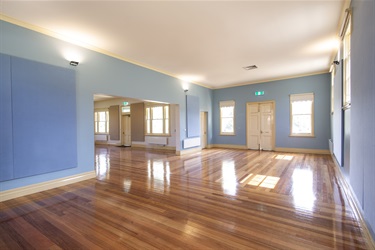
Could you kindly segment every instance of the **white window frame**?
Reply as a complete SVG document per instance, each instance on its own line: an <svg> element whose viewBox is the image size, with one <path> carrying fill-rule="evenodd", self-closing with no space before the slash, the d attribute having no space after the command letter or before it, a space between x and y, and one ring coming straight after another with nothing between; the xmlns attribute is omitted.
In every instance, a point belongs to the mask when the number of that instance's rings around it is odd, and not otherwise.
<svg viewBox="0 0 375 250"><path fill-rule="evenodd" d="M146 103L145 108L145 135L152 136L170 136L170 105L168 104L150 103ZM152 125L154 120L162 120L162 133L158 133L153 131L153 127ZM158 107L162 107L163 112L162 117L161 119L154 119L153 116L153 109Z"/></svg>
<svg viewBox="0 0 375 250"><path fill-rule="evenodd" d="M235 135L235 101L231 100L229 101L221 101L220 104L220 135ZM223 119L232 119L233 126L233 130L232 132L228 132L224 131L223 124ZM223 115L222 108L232 107L233 109L233 114L232 116L224 117Z"/></svg>
<svg viewBox="0 0 375 250"><path fill-rule="evenodd" d="M314 93L304 93L302 94L291 94L290 97L290 136L297 137L314 137ZM299 133L295 131L293 131L293 125L295 117L300 116L302 115L310 115L311 117L311 122L310 126L311 128L311 132L309 133ZM303 101L311 101L311 105L310 107L311 109L306 113L308 114L302 113L304 114L295 114L293 110L293 103L301 102L305 102Z"/></svg>
<svg viewBox="0 0 375 250"><path fill-rule="evenodd" d="M342 38L343 46L343 100L343 109L349 109L351 106L351 26L352 28L351 21L351 17L350 10L346 19L345 22L344 34Z"/></svg>
<svg viewBox="0 0 375 250"><path fill-rule="evenodd" d="M108 109L101 109L99 110L95 110L94 115L94 128L95 134L108 134L109 132L109 113ZM101 122L105 122L105 132L99 132L99 123ZM102 112L106 113L105 114L105 120L103 121L99 121L99 114L97 114Z"/></svg>
<svg viewBox="0 0 375 250"><path fill-rule="evenodd" d="M336 67L334 66L332 67L331 76L331 115L335 114L334 113L334 97L335 99L334 92L334 82L336 74Z"/></svg>

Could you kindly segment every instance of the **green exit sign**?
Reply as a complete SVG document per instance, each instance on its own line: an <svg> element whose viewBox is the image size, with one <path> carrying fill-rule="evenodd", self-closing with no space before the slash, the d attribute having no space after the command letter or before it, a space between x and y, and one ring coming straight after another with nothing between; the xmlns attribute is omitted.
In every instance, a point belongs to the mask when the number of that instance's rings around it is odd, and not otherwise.
<svg viewBox="0 0 375 250"><path fill-rule="evenodd" d="M123 101L123 106L127 106L129 103L125 101L124 103Z"/></svg>
<svg viewBox="0 0 375 250"><path fill-rule="evenodd" d="M260 96L264 95L264 91L256 91L255 94L255 96Z"/></svg>

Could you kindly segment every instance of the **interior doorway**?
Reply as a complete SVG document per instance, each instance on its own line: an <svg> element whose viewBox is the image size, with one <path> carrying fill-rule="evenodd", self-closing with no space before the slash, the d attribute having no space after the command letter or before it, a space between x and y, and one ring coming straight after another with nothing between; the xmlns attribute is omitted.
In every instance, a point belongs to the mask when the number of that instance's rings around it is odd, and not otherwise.
<svg viewBox="0 0 375 250"><path fill-rule="evenodd" d="M255 102L247 103L246 113L247 127L247 148L257 150L274 150L275 146L275 121L274 117L275 103L274 101L268 101L266 102Z"/></svg>
<svg viewBox="0 0 375 250"><path fill-rule="evenodd" d="M122 130L121 137L121 144L124 146L131 146L131 117L128 113L128 115L124 115L123 114L122 119L121 123L122 125L121 132Z"/></svg>
<svg viewBox="0 0 375 250"><path fill-rule="evenodd" d="M207 136L208 112L201 112L200 116L201 130L201 148L207 148Z"/></svg>

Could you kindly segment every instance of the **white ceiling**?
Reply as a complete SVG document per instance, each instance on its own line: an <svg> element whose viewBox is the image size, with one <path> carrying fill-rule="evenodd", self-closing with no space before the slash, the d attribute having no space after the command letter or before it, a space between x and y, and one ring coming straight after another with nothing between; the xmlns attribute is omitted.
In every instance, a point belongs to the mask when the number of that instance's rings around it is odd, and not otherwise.
<svg viewBox="0 0 375 250"><path fill-rule="evenodd" d="M53 32L86 44L91 48L95 47L116 56L138 64L188 81L192 81L211 88L220 88L319 73L328 72L334 55L338 47L338 33L345 0L319 0L305 1L301 0L249 1L16 1L1 1L0 10L3 15ZM258 69L246 71L243 67L256 64Z"/></svg>

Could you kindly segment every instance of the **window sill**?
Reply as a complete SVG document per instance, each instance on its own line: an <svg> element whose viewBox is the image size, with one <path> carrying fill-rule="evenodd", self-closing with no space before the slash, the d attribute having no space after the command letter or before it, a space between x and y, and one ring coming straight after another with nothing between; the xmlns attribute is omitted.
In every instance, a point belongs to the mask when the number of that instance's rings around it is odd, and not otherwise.
<svg viewBox="0 0 375 250"><path fill-rule="evenodd" d="M171 137L171 135L169 134L145 134L145 136L156 137Z"/></svg>
<svg viewBox="0 0 375 250"><path fill-rule="evenodd" d="M300 135L294 134L290 134L289 137L305 138L315 138L315 135L305 135L307 134Z"/></svg>
<svg viewBox="0 0 375 250"><path fill-rule="evenodd" d="M220 136L234 136L237 134L233 133L220 133Z"/></svg>

